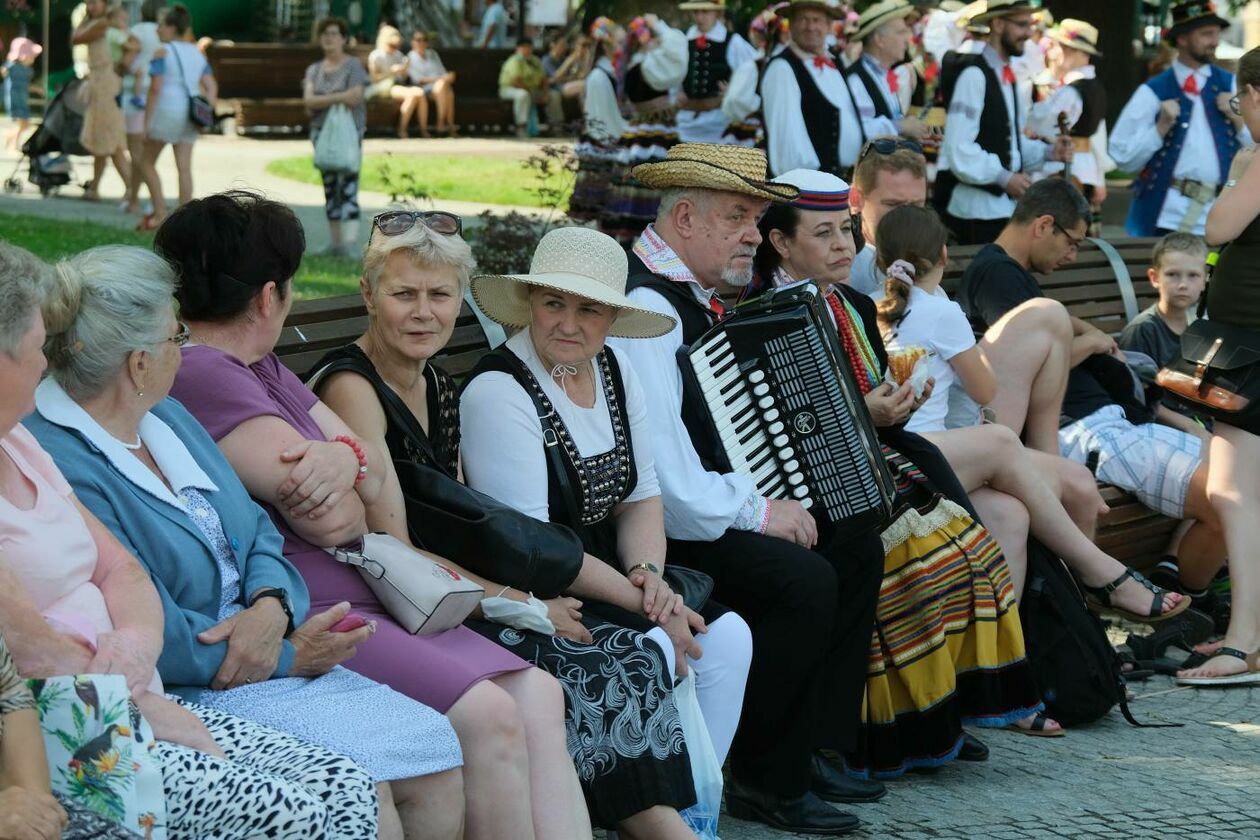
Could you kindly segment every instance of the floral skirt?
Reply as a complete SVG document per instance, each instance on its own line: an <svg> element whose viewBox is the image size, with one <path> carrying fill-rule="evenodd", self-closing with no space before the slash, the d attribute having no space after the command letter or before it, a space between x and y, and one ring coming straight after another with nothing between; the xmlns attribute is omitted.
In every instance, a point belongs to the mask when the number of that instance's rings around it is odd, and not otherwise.
<svg viewBox="0 0 1260 840"><path fill-rule="evenodd" d="M939 766L955 759L962 743L962 724L1000 728L1043 708L1026 656L1015 597L1005 559L990 533L955 502L933 495L921 506L906 505L882 534L885 564L870 647L859 749L845 758L850 773L865 777L894 778L915 767ZM902 499L912 496L922 487L917 468L895 454L890 460Z"/></svg>
<svg viewBox="0 0 1260 840"><path fill-rule="evenodd" d="M696 802L689 758L673 693L672 672L660 648L643 633L593 618L590 611L599 605L587 603L584 622L593 639L590 645L477 620L466 621L467 626L556 677L564 692L568 752L572 757L595 827L614 828L619 821L648 808L661 805L683 810Z"/></svg>

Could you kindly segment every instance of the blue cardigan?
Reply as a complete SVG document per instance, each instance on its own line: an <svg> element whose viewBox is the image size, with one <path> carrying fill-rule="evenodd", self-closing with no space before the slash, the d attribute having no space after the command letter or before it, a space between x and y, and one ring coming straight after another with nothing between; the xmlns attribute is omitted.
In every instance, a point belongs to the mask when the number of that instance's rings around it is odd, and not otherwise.
<svg viewBox="0 0 1260 840"><path fill-rule="evenodd" d="M156 666L167 690L193 701L210 685L227 652L227 642L209 645L198 642L197 635L218 623L220 576L211 546L185 512L145 490L128 478L80 430L53 422L37 411L23 422L57 464L82 502L147 569L161 598L164 614L164 647ZM240 571L242 595L272 587L288 591L296 623L301 624L309 607L308 589L296 569L282 555L283 540L266 513L254 502L210 436L179 403L169 397L151 411L174 432L218 490L203 494L219 515ZM293 644L286 639L274 677L287 676L294 657Z"/></svg>

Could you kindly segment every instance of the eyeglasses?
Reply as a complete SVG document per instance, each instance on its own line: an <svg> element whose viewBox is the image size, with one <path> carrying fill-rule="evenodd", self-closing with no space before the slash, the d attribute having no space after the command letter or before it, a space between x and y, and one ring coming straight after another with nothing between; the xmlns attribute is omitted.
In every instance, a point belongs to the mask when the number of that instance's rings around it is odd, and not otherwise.
<svg viewBox="0 0 1260 840"><path fill-rule="evenodd" d="M191 335L190 327L182 321L177 321L178 330L174 335L164 339L163 343L168 342L174 343L176 347L183 347L189 343Z"/></svg>
<svg viewBox="0 0 1260 840"><path fill-rule="evenodd" d="M1228 100L1228 106L1230 110L1234 115L1239 116L1241 115L1241 104L1240 95L1236 94Z"/></svg>
<svg viewBox="0 0 1260 840"><path fill-rule="evenodd" d="M1057 221L1053 221L1054 228L1068 240L1070 248L1074 250L1078 250L1087 237L1075 237L1068 231Z"/></svg>
<svg viewBox="0 0 1260 840"><path fill-rule="evenodd" d="M860 163L872 150L883 156L893 155L899 149L908 150L918 155L924 155L923 146L918 142L910 139L887 137L882 137L868 141L863 147L857 159Z"/></svg>
<svg viewBox="0 0 1260 840"><path fill-rule="evenodd" d="M418 221L434 232L445 235L460 235L462 231L462 220L460 216L445 211L414 211L400 210L384 212L374 217L372 226L386 236L396 236L404 233L414 227Z"/></svg>

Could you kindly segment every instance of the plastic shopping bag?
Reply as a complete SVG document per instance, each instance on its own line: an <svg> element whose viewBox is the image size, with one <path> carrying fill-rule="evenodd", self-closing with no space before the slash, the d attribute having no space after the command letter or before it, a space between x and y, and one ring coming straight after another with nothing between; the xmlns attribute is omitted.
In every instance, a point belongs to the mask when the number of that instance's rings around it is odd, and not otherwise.
<svg viewBox="0 0 1260 840"><path fill-rule="evenodd" d="M357 173L360 167L361 147L357 126L351 113L345 105L339 104L330 107L328 113L315 141L314 166L322 172L347 173Z"/></svg>
<svg viewBox="0 0 1260 840"><path fill-rule="evenodd" d="M697 803L680 813L688 826L702 840L720 840L717 831L722 798L723 778L721 768L695 693L695 669L689 669L687 676L674 688L674 696L690 758Z"/></svg>

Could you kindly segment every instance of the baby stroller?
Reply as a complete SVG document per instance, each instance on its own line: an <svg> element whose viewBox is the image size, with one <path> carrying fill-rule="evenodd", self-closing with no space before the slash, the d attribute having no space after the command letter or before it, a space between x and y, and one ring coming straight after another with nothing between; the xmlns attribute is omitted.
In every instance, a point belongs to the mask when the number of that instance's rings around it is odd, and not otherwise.
<svg viewBox="0 0 1260 840"><path fill-rule="evenodd" d="M79 89L84 81L76 79L63 86L46 108L42 123L22 145L23 157L4 184L5 191L13 193L22 191L22 183L17 176L24 160L28 162L28 181L36 186L44 197L54 194L63 186L71 182L74 168L68 155L89 155L79 139L83 124L85 107L80 98Z"/></svg>

